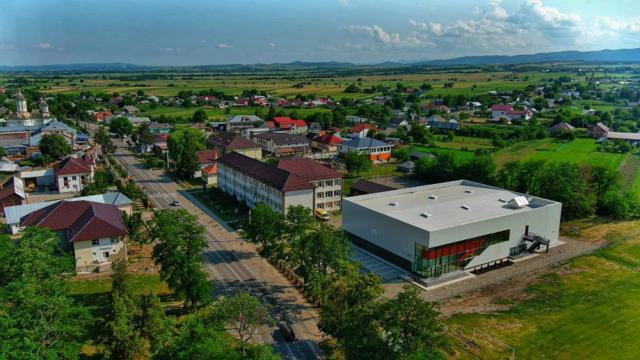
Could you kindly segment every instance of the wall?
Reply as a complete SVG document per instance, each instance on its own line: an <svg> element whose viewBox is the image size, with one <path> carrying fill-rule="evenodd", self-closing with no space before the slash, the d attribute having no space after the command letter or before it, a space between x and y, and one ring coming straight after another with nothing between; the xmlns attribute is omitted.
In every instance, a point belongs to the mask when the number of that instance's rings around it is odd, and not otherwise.
<svg viewBox="0 0 640 360"><path fill-rule="evenodd" d="M306 189L302 190L286 192L284 199L284 204L285 212L290 206L294 206L301 205L313 210L314 203L313 198L314 189Z"/></svg>
<svg viewBox="0 0 640 360"><path fill-rule="evenodd" d="M81 191L84 187L90 180L91 177L90 174L71 174L69 175L62 175L57 177L58 190L60 193L77 192ZM65 186L65 177L67 180L67 186ZM84 185L82 180L83 176L85 178Z"/></svg>
<svg viewBox="0 0 640 360"><path fill-rule="evenodd" d="M329 211L337 211L341 209L341 205L336 206L335 203L337 202L341 202L342 198L342 179L338 178L336 179L327 179L332 182L332 186L326 186L327 180L322 180L312 181L316 187L314 191L315 201L314 199L314 204L316 208L322 208ZM326 196L328 191L332 195ZM322 193L321 197L318 196L319 193ZM322 207L318 206L323 203ZM335 193L338 192L338 195Z"/></svg>
<svg viewBox="0 0 640 360"><path fill-rule="evenodd" d="M262 159L262 149L260 148L248 148L246 149L241 149L233 150L236 152L255 159L260 160Z"/></svg>
<svg viewBox="0 0 640 360"><path fill-rule="evenodd" d="M105 267L100 265L109 264L116 259L126 256L124 253L125 245L124 241L119 241L115 243L111 244L111 238L103 238L99 240L99 245L92 245L92 240L84 241L78 241L73 243L74 254L76 262L76 272L89 272L99 266L103 268ZM110 254L109 258L103 258L101 253L108 251Z"/></svg>

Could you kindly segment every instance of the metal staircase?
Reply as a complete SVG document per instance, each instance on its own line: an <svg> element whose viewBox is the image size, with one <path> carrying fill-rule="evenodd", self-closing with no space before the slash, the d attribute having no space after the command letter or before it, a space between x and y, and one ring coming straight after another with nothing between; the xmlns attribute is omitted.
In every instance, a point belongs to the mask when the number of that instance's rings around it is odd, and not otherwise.
<svg viewBox="0 0 640 360"><path fill-rule="evenodd" d="M542 245L546 246L545 252L548 253L549 250L550 240L544 238L538 235L531 233L529 233L522 238L526 242L531 242L531 245L527 248L527 252L531 253L541 248Z"/></svg>

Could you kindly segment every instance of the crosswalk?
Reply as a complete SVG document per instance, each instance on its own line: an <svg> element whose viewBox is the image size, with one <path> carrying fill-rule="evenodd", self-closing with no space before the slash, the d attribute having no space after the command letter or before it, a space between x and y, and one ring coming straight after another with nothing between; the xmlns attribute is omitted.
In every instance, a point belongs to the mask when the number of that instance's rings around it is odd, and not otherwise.
<svg viewBox="0 0 640 360"><path fill-rule="evenodd" d="M173 192L169 192L167 193L157 193L149 194L148 197L154 199L162 198L165 199L174 199L177 197L177 193Z"/></svg>

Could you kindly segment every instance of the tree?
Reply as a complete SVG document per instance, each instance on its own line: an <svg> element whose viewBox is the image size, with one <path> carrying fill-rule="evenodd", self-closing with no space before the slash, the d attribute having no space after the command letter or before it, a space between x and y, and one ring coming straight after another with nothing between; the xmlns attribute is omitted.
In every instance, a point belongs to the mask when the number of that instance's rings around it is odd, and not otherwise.
<svg viewBox="0 0 640 360"><path fill-rule="evenodd" d="M5 148L1 146L0 147L0 157L4 157L8 155L8 154Z"/></svg>
<svg viewBox="0 0 640 360"><path fill-rule="evenodd" d="M272 255L275 251L277 244L281 237L284 227L284 220L281 214L277 213L268 205L260 202L255 208L251 210L249 220L244 227L247 237L250 241L261 245L261 253L266 257Z"/></svg>
<svg viewBox="0 0 640 360"><path fill-rule="evenodd" d="M178 129L170 134L168 141L169 153L170 158L176 163L176 173L180 178L187 179L192 179L194 172L199 169L199 164L195 152L206 148L206 137L201 131L195 128L188 127Z"/></svg>
<svg viewBox="0 0 640 360"><path fill-rule="evenodd" d="M106 153L111 153L115 151L115 146L114 146L108 133L105 129L104 127L100 127L95 135L95 139L98 144L102 147L102 151Z"/></svg>
<svg viewBox="0 0 640 360"><path fill-rule="evenodd" d="M174 210L163 209L157 212L151 224L150 233L157 243L153 251L154 262L161 266L160 274L162 279L166 281L178 298L185 299L185 309L192 310L199 308L210 302L212 288L203 270L203 259L200 253L207 245L203 226L197 222L197 218L184 209Z"/></svg>
<svg viewBox="0 0 640 360"><path fill-rule="evenodd" d="M0 358L77 358L84 338L89 315L87 309L75 302L68 294L69 276L74 270L73 256L61 249L59 236L49 230L36 228L26 228L19 240L13 241L7 236L0 236L0 308L8 311L0 311Z"/></svg>
<svg viewBox="0 0 640 360"><path fill-rule="evenodd" d="M142 124L136 129L135 134L136 137L135 141L140 145L147 147L152 144L154 143L155 138L153 134L151 132L149 128L149 124Z"/></svg>
<svg viewBox="0 0 640 360"><path fill-rule="evenodd" d="M203 109L199 109L195 111L192 117L192 121L195 123L204 122L208 120L208 118L206 113Z"/></svg>
<svg viewBox="0 0 640 360"><path fill-rule="evenodd" d="M299 266L298 271L305 280L310 278L311 273L318 273L325 276L328 274L330 269L337 270L341 265L349 260L352 254L353 249L349 241L333 227L325 223L319 223L318 228L306 233L301 238L300 242L296 247L300 249L296 258L296 262Z"/></svg>
<svg viewBox="0 0 640 360"><path fill-rule="evenodd" d="M245 347L260 326L273 324L269 314L268 309L255 297L245 291L241 291L233 296L222 299L217 305L224 316L225 323L230 326L232 331L237 335L240 341L242 354L246 355Z"/></svg>
<svg viewBox="0 0 640 360"><path fill-rule="evenodd" d="M143 245L150 243L151 239L149 235L144 221L140 212L136 212L129 216L125 213L123 213L123 219L128 229L129 239L138 244L141 249Z"/></svg>
<svg viewBox="0 0 640 360"><path fill-rule="evenodd" d="M133 124L125 117L117 117L112 119L109 125L111 132L115 134L122 139L123 139L125 135L130 135L133 131Z"/></svg>
<svg viewBox="0 0 640 360"><path fill-rule="evenodd" d="M345 163L347 170L351 173L355 173L357 177L363 173L367 173L371 168L371 160L367 154L360 154L356 152L348 152L345 156Z"/></svg>
<svg viewBox="0 0 640 360"><path fill-rule="evenodd" d="M67 140L63 136L59 135L51 134L53 135L44 135L41 139L39 145L39 150L43 156L48 156L54 160L59 160L70 154L72 150L71 146Z"/></svg>
<svg viewBox="0 0 640 360"><path fill-rule="evenodd" d="M444 358L438 350L446 345L446 339L442 323L438 320L439 312L428 302L420 298L418 291L414 286L406 285L403 290L394 298L383 302L379 310L380 325L384 330L384 340L389 358L404 359L410 358L414 355L420 353L427 356L421 357L430 359Z"/></svg>
<svg viewBox="0 0 640 360"><path fill-rule="evenodd" d="M151 354L156 355L160 353L162 349L170 344L175 334L175 325L167 316L158 296L153 293L141 297L140 302L140 306L141 312L139 320L139 324L141 335L146 338L150 345Z"/></svg>

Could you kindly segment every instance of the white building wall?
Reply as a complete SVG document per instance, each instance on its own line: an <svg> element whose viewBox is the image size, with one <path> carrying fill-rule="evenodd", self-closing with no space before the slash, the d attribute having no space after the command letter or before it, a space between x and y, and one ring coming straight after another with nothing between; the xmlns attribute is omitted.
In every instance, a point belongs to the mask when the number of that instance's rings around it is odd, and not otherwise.
<svg viewBox="0 0 640 360"><path fill-rule="evenodd" d="M313 210L314 205L313 201L313 197L314 189L306 189L302 190L286 192L284 196L284 206L285 212L291 206L296 206L301 205L308 208Z"/></svg>
<svg viewBox="0 0 640 360"><path fill-rule="evenodd" d="M90 174L71 174L69 175L62 175L57 177L57 182L59 193L77 192L81 191L87 183L91 181ZM84 176L84 185L82 179Z"/></svg>
<svg viewBox="0 0 640 360"><path fill-rule="evenodd" d="M342 191L342 179L336 178L337 179L319 180L311 182L316 186L314 193L314 203L316 208L321 208L330 211L336 211L341 209Z"/></svg>

